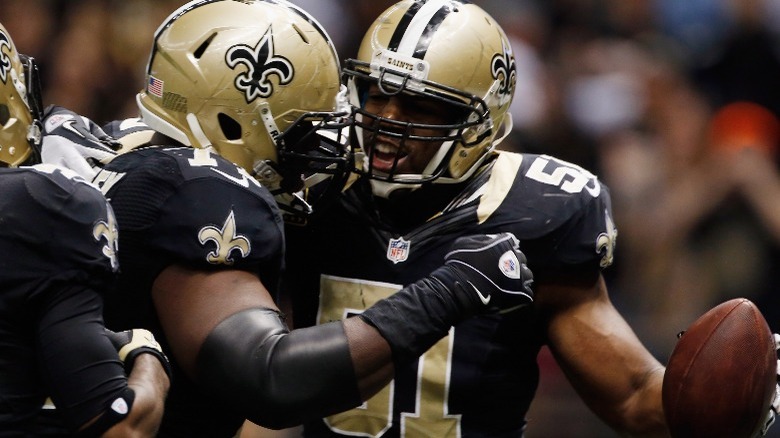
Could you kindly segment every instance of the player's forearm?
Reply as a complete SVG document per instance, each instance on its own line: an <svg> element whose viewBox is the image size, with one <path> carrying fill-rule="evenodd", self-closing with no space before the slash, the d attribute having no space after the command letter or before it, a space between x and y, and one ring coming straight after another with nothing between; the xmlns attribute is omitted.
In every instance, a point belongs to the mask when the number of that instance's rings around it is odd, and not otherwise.
<svg viewBox="0 0 780 438"><path fill-rule="evenodd" d="M244 416L257 424L272 428L283 428L355 407L391 381L394 364L403 364L415 359L448 333L452 326L473 314L486 305L472 296L476 294L454 267L444 266L425 278L380 301L353 320L333 322L290 332L280 318L278 311L266 308L252 308L240 311L226 318L210 331L200 349L196 361L196 377L199 383L225 400L234 402L238 409L246 409Z"/></svg>
<svg viewBox="0 0 780 438"><path fill-rule="evenodd" d="M366 400L375 394L384 387L392 380L395 370L392 360L392 352L390 346L376 329L359 318L347 318L343 324L348 340L356 377L358 381L358 386L362 399Z"/></svg>
<svg viewBox="0 0 780 438"><path fill-rule="evenodd" d="M358 406L392 379L393 364L420 354L447 333L453 321L452 313L461 313L455 304L440 296L443 285L432 279L422 284L409 287L395 295L383 305L373 305L371 324L360 318L289 331L276 310L265 308L252 308L237 312L221 321L207 336L196 358L196 378L199 383L225 400L235 403L236 409L244 409L244 416L257 424L272 428L284 428ZM398 310L404 310L404 316L399 318Z"/></svg>
<svg viewBox="0 0 780 438"><path fill-rule="evenodd" d="M226 402L233 403L237 409L242 409L244 416L259 425L275 429L287 427L357 406L362 402L353 365L349 342L341 321L289 332L276 311L262 308L252 308L237 313L227 318L211 331L203 344L197 359L197 379L200 384Z"/></svg>
<svg viewBox="0 0 780 438"><path fill-rule="evenodd" d="M644 378L644 382L627 404L626 410L623 420L622 428L627 436L638 437L668 437L669 433L666 426L661 397L661 393L664 371L664 367L658 363L658 366L647 372Z"/></svg>
<svg viewBox="0 0 780 438"><path fill-rule="evenodd" d="M170 381L159 360L150 354L141 354L136 359L127 384L135 393L135 399L130 412L126 418L109 429L102 437L108 438L117 437L155 437L164 411L164 401L170 385Z"/></svg>

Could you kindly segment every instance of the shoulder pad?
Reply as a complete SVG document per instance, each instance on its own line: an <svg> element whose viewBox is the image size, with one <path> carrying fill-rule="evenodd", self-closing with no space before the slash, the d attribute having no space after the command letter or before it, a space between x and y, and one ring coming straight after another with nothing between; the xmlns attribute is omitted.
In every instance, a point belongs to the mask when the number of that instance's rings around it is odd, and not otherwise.
<svg viewBox="0 0 780 438"><path fill-rule="evenodd" d="M150 142L155 133L155 131L147 125L139 118L129 118L123 120L113 121L103 127L103 130L109 135L119 141L122 146L119 151L120 154L131 150L150 145Z"/></svg>

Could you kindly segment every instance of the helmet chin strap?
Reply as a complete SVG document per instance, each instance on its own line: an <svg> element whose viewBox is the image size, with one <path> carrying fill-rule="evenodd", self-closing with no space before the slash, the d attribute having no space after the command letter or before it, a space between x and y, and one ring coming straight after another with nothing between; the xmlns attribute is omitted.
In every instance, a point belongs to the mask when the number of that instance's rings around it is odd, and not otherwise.
<svg viewBox="0 0 780 438"><path fill-rule="evenodd" d="M372 192L374 196L387 199L394 192L398 190L414 190L420 187L420 185L412 184L404 184L392 183L384 181L375 180L374 178L369 180L371 186Z"/></svg>
<svg viewBox="0 0 780 438"><path fill-rule="evenodd" d="M211 146L211 142L206 136L196 116L192 113L187 113L186 118L191 133L198 143L198 147L204 148L208 148Z"/></svg>
<svg viewBox="0 0 780 438"><path fill-rule="evenodd" d="M185 116L190 133L197 144L193 144L189 136L184 132L147 109L142 103L140 92L136 97L137 103L141 113L141 118L150 128L167 136L186 146L196 147L211 150L213 150L212 144L204 132L195 114L189 113Z"/></svg>
<svg viewBox="0 0 780 438"><path fill-rule="evenodd" d="M413 180L421 179L425 175L429 175L433 173L440 164L449 151L454 147L453 141L448 141L441 144L438 151L430 160L423 172L419 174L399 174L392 177L397 181L402 181L406 178ZM370 182L373 194L378 197L387 198L397 190L402 190L413 191L422 187L422 184L390 182L371 179ZM363 158L364 169L368 170L370 157L367 153ZM431 183L438 183L442 178L436 178Z"/></svg>

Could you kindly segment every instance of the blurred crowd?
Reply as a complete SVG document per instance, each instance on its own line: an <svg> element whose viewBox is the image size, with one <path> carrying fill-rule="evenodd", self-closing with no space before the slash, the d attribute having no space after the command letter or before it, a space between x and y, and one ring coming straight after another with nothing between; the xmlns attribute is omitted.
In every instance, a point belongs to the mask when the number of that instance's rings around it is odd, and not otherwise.
<svg viewBox="0 0 780 438"><path fill-rule="evenodd" d="M516 95L513 106L514 132L501 146L507 149L553 155L589 169L609 185L619 234L615 265L606 271L613 299L651 351L664 363L676 341L676 335L707 309L729 298L746 297L757 303L775 331L780 331L780 184L777 153L780 128L780 0L476 0L504 26L512 42L518 70ZM42 69L45 102L66 106L101 123L137 114L133 97L143 84L146 59L156 26L181 4L181 0L1 0L0 20L8 29L21 52L36 57ZM609 436L571 395L551 360L541 360L549 366L532 414L529 436ZM292 0L320 19L344 59L355 54L364 30L392 0Z"/></svg>

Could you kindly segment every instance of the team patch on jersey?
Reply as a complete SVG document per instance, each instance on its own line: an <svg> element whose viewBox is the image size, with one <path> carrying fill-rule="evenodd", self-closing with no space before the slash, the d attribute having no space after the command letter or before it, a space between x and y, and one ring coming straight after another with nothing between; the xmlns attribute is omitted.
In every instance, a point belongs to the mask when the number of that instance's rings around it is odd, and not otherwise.
<svg viewBox="0 0 780 438"><path fill-rule="evenodd" d="M610 266L613 262L614 254L618 232L608 211L605 210L605 214L606 232L601 233L596 240L596 252L599 254L603 254L599 265L603 268Z"/></svg>
<svg viewBox="0 0 780 438"><path fill-rule="evenodd" d="M519 266L520 264L515 253L512 251L508 251L502 255L499 260L499 268L503 274L509 278L514 279L520 279L521 276Z"/></svg>
<svg viewBox="0 0 780 438"><path fill-rule="evenodd" d="M236 233L236 225L234 212L231 210L225 222L221 228L213 226L206 226L200 229L198 236L199 242L205 246L211 241L217 248L207 254L206 259L209 263L214 264L233 265L235 261L232 257L233 250L238 250L241 257L247 257L251 250L251 245L249 240L244 236Z"/></svg>
<svg viewBox="0 0 780 438"><path fill-rule="evenodd" d="M106 242L102 249L102 253L109 258L113 272L116 272L119 266L117 253L118 247L118 233L117 222L113 211L110 205L107 204L107 221L99 221L93 228L93 238L99 243L104 238Z"/></svg>
<svg viewBox="0 0 780 438"><path fill-rule="evenodd" d="M406 241L401 237L397 239L390 239L388 246L387 253L387 259L391 261L395 264L406 261L408 257L410 250L410 241Z"/></svg>

